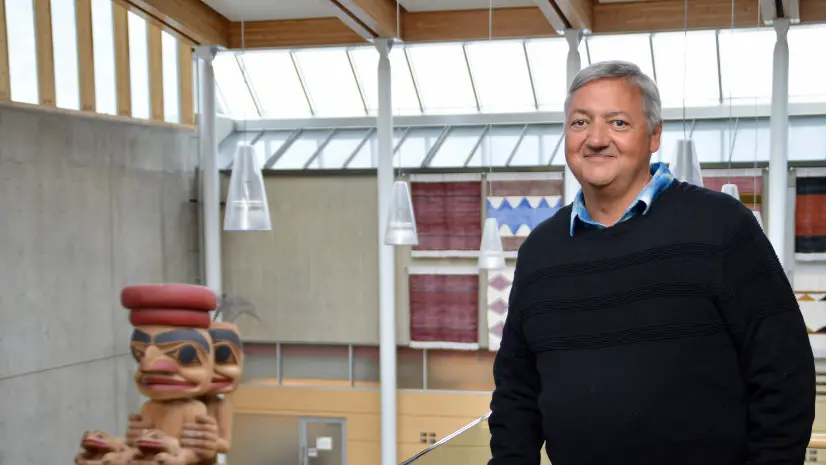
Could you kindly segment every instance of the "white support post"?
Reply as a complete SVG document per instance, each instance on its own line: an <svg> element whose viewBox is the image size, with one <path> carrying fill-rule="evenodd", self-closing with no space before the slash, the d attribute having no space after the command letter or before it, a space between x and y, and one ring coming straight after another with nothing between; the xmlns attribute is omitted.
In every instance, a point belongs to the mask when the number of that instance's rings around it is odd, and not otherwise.
<svg viewBox="0 0 826 465"><path fill-rule="evenodd" d="M777 34L773 58L773 72L770 129L770 150L769 173L768 206L768 236L782 265L786 268L787 259L786 240L786 218L785 211L787 203L788 169L788 134L789 114L788 91L789 57L789 49L787 38L790 22L788 18L779 18L774 20L774 27Z"/></svg>
<svg viewBox="0 0 826 465"><path fill-rule="evenodd" d="M393 43L393 39L374 39L379 53L378 76L378 113L376 122L378 146L377 181L378 185L379 271L380 364L381 430L381 465L393 465L397 464L396 441L396 337L395 330L395 272L394 247L384 243L394 180L393 165L393 122L391 92L391 67L389 55Z"/></svg>
<svg viewBox="0 0 826 465"><path fill-rule="evenodd" d="M581 58L579 48L583 35L582 31L578 29L568 29L565 33L565 37L568 43L569 47L567 58L566 77L566 93L576 75L581 70ZM563 200L566 205L572 203L581 186L576 179L566 163L564 174L564 185ZM563 157L564 155L564 145L563 148Z"/></svg>

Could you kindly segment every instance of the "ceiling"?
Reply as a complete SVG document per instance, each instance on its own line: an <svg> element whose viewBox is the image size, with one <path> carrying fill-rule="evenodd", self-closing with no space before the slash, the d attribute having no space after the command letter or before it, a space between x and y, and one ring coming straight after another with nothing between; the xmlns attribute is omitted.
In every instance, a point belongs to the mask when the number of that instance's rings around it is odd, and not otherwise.
<svg viewBox="0 0 826 465"><path fill-rule="evenodd" d="M330 0L201 0L206 4L227 18L232 21L250 21L328 17L336 17L336 10ZM484 9L489 8L491 4L496 8L534 6L534 0L400 0L401 7L409 11L422 11Z"/></svg>

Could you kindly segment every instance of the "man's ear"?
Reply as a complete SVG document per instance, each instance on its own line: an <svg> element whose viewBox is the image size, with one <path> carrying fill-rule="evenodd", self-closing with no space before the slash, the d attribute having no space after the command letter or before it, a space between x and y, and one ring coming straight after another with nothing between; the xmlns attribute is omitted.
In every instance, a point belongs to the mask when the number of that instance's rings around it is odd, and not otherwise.
<svg viewBox="0 0 826 465"><path fill-rule="evenodd" d="M654 129L651 136L650 141L650 145L649 149L652 154L658 151L660 147L661 137L663 124L661 121Z"/></svg>

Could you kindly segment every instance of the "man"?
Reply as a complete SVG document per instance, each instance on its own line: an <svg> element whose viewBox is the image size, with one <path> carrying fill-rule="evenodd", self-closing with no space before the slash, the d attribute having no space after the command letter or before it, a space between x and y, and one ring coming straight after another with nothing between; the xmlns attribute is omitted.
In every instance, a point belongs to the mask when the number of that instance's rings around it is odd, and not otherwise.
<svg viewBox="0 0 826 465"><path fill-rule="evenodd" d="M566 161L582 188L574 202L535 229L520 248L503 339L494 366L495 388L491 404L491 465L538 465L543 442L552 465L662 465L803 464L814 417L815 379L813 357L799 307L779 261L752 213L735 198L675 180L663 163L650 164L651 154L659 149L662 127L660 98L655 83L631 63L603 61L581 71L572 82L566 103Z"/></svg>

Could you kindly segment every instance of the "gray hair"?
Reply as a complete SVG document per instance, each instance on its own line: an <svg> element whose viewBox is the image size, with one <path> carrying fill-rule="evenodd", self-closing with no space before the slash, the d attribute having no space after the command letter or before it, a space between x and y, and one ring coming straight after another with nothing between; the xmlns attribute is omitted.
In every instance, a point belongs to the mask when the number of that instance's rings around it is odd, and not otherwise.
<svg viewBox="0 0 826 465"><path fill-rule="evenodd" d="M611 78L625 78L639 89L642 95L644 113L647 121L649 135L652 134L656 127L662 123L662 105L657 85L650 77L643 73L639 67L633 63L622 61L603 61L591 65L581 70L574 78L569 88L564 107L566 115L573 95L575 91L592 81Z"/></svg>

